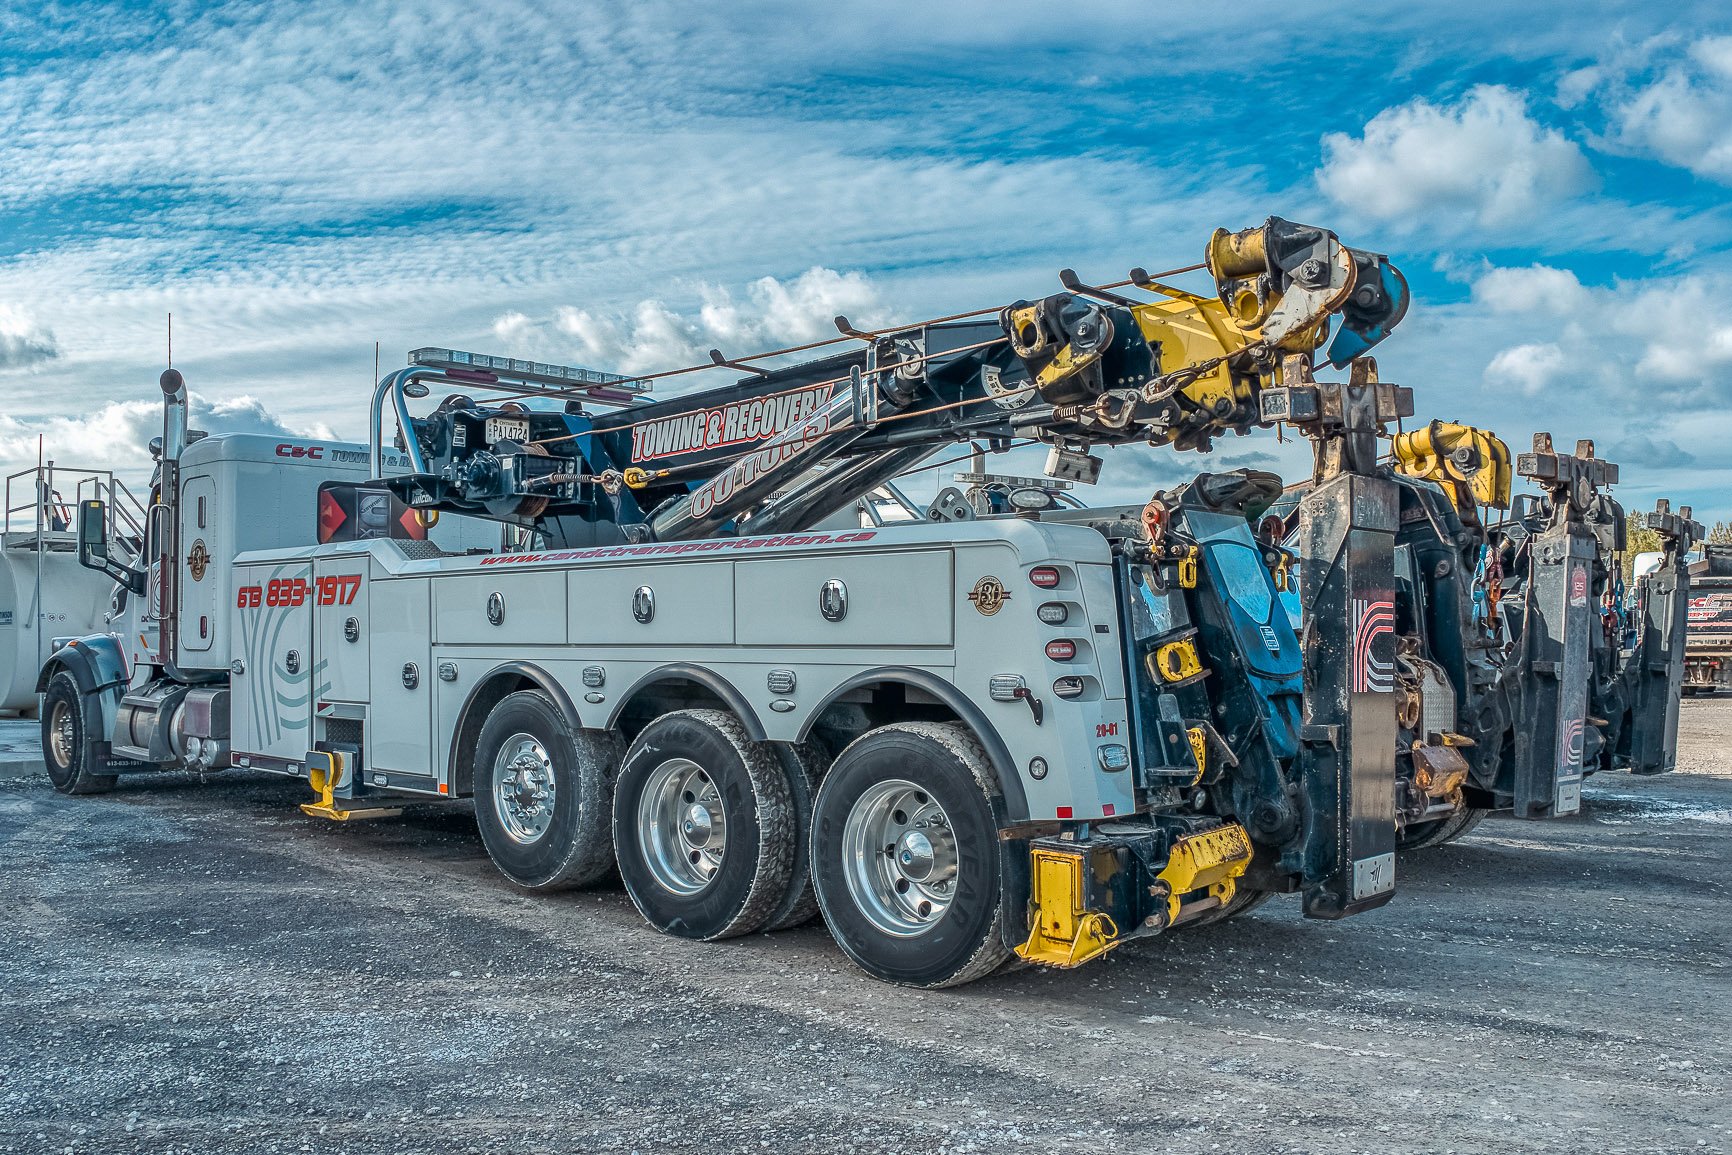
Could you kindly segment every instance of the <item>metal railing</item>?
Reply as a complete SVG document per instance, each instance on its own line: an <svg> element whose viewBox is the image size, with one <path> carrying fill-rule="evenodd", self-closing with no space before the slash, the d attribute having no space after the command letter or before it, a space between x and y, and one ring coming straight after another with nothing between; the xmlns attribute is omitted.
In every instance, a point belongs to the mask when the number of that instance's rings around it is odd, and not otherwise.
<svg viewBox="0 0 1732 1155"><path fill-rule="evenodd" d="M108 544L110 556L125 565L132 565L141 557L146 534L147 505L135 496L125 484L106 471L81 471L87 475L79 481L76 490L79 502L94 499L104 500L108 511Z"/></svg>
<svg viewBox="0 0 1732 1155"><path fill-rule="evenodd" d="M110 552L118 549L122 555L136 554L143 534L144 505L111 471L59 467L51 459L42 465L13 473L5 478L3 518L0 522L9 548L73 548L76 542L78 506L83 501L98 497L109 506Z"/></svg>
<svg viewBox="0 0 1732 1155"><path fill-rule="evenodd" d="M43 610L45 556L51 553L70 553L78 548L78 510L82 501L100 497L108 506L109 555L123 564L132 564L144 553L144 506L109 470L61 469L50 459L35 467L14 473L5 478L3 512L0 516L0 545L7 551L24 551L34 559L34 589L21 589L16 622L35 633L36 664L46 659L49 644ZM21 604L25 590L30 592L30 605ZM65 495L68 489L74 494L70 502Z"/></svg>

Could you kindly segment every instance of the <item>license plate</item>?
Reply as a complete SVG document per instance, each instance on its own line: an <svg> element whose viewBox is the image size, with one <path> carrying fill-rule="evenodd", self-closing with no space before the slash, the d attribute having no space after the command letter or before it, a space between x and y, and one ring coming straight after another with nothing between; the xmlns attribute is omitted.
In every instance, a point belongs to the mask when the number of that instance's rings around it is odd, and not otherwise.
<svg viewBox="0 0 1732 1155"><path fill-rule="evenodd" d="M484 438L490 445L507 440L522 442L528 441L530 430L529 422L525 419L493 417L487 419L484 426Z"/></svg>

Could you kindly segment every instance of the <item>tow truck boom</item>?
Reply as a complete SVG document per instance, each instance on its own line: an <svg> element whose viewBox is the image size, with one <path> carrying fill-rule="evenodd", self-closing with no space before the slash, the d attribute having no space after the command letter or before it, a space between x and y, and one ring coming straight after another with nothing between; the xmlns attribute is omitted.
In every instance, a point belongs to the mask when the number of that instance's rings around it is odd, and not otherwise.
<svg viewBox="0 0 1732 1155"><path fill-rule="evenodd" d="M1030 440L1050 445L1049 475L1093 482L1101 463L1087 452L1095 445L1134 442L1206 450L1216 436L1267 423L1259 398L1278 378L1284 358L1300 354L1307 366L1341 319L1326 357L1339 367L1376 345L1401 318L1409 300L1404 280L1385 257L1345 247L1327 230L1271 218L1257 228L1213 234L1204 264L1216 281L1216 296L1204 297L1158 282L1138 268L1118 284L1093 287L1062 271L1063 292L961 317L866 333L837 317L843 352L789 367L763 367L777 352L733 360L714 350L710 367L748 374L725 386L619 410L616 420L592 417L584 399L614 403L647 380L620 380L576 392L559 382L538 389L432 355L384 380L375 399L374 429L387 402L395 408L411 473L385 481L413 507L508 516L540 525L556 546L607 522L626 540L673 541L728 532L782 532L806 527L948 443L982 440L997 449ZM467 388L556 395L568 402L566 414L534 413L514 400L486 409L461 396L424 418L410 418L403 398L412 383L439 376Z"/></svg>

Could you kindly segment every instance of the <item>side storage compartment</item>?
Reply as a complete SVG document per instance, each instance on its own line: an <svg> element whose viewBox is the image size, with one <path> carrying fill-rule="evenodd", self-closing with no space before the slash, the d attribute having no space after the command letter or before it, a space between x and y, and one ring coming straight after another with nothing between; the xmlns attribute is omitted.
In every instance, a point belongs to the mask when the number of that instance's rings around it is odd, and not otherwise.
<svg viewBox="0 0 1732 1155"><path fill-rule="evenodd" d="M179 610L181 617L179 644L181 650L205 654L216 645L222 611L223 579L229 567L223 563L228 544L219 535L215 508L217 497L215 483L209 475L186 478L182 487L181 537L183 558L179 583ZM199 667L209 664L201 659Z"/></svg>
<svg viewBox="0 0 1732 1155"><path fill-rule="evenodd" d="M369 706L365 738L369 785L431 790L442 776L432 762L432 706L435 672L431 667L431 583L425 578L380 580L370 583L367 606L371 627L363 633L369 650L370 679Z"/></svg>
<svg viewBox="0 0 1732 1155"><path fill-rule="evenodd" d="M311 721L319 679L313 661L313 588L311 563L304 560L236 567L236 594L231 610L233 653L239 665L231 667L231 717L234 760L239 765L271 769L300 768L311 745Z"/></svg>
<svg viewBox="0 0 1732 1155"><path fill-rule="evenodd" d="M951 598L932 593L951 590L954 578L951 551L931 549L913 552L746 561L737 563L735 597L739 643L749 645L950 646L955 630Z"/></svg>
<svg viewBox="0 0 1732 1155"><path fill-rule="evenodd" d="M368 575L371 560L365 556L319 559L316 563L314 577L317 612L316 649L323 682L319 691L319 700L353 703L366 702L370 689L370 652L367 636L370 629Z"/></svg>
<svg viewBox="0 0 1732 1155"><path fill-rule="evenodd" d="M563 570L515 572L506 567L474 574L445 575L434 595L437 613L435 624L436 640L444 644L564 644L567 630L566 579Z"/></svg>
<svg viewBox="0 0 1732 1155"><path fill-rule="evenodd" d="M652 566L575 568L569 572L569 604L575 609L569 640L578 645L725 645L735 643L735 564L713 560L694 564L661 564Z"/></svg>

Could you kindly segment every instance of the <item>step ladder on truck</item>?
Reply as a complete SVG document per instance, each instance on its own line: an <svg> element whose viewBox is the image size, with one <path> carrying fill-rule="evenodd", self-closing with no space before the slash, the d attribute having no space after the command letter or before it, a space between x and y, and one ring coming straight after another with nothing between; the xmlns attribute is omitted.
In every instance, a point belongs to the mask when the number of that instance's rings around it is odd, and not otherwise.
<svg viewBox="0 0 1732 1155"><path fill-rule="evenodd" d="M511 881L532 891L582 885L617 867L643 917L665 933L710 940L801 923L821 910L841 949L876 978L926 988L970 981L1012 959L1075 966L1131 939L1239 913L1274 893L1296 892L1308 916L1336 919L1378 907L1394 894L1394 483L1377 472L1379 434L1413 409L1409 390L1379 381L1368 352L1403 316L1408 291L1392 265L1319 229L1276 219L1208 242L1213 295L1192 294L1134 270L1123 283L1091 286L1066 270L1060 294L931 322L866 332L839 318L833 353L804 362L710 354L729 384L652 402L646 378L594 380L582 370L425 348L375 390L365 477L338 478L291 457L276 476L243 470L191 497L196 467L221 453L185 444L185 382L167 371L162 475L144 574L107 559L121 579L162 583L161 613L130 664L111 638L81 639L49 658L40 685L79 719L54 780L67 791L100 789L131 768L238 766L308 778L324 817L470 797L490 856ZM1209 474L1143 505L1067 508L1046 481L1094 482L1103 445L1207 450L1214 438L1282 422L1314 442L1316 483L1299 504L1299 560L1251 529L1281 488L1267 473ZM914 521L820 529L840 510L950 446L1008 447L1045 444L1048 480L982 475ZM408 532L439 513L489 517L534 535L535 549L454 554ZM80 510L86 561L102 566L106 508L93 500ZM1312 627L1296 633L1279 599L1294 564ZM387 511L373 537L334 515L363 501ZM247 524L213 547L198 516ZM314 504L340 527L320 539L305 531ZM1315 379L1318 358L1348 372L1341 382Z"/></svg>

